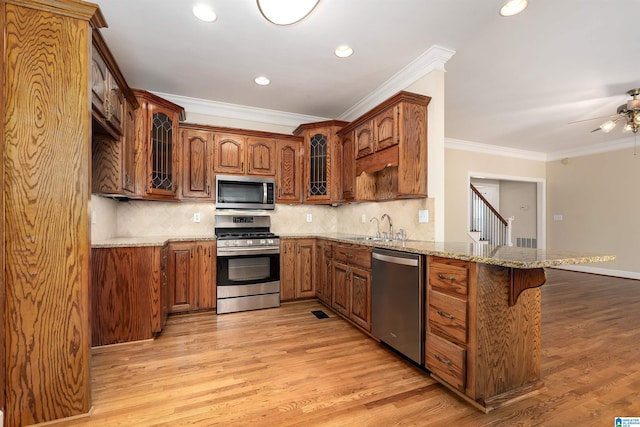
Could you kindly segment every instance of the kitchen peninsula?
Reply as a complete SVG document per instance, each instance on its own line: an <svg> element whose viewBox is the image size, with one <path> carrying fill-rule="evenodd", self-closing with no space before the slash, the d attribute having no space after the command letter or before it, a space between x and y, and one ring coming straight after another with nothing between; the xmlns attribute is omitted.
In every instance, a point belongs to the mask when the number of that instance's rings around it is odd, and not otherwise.
<svg viewBox="0 0 640 427"><path fill-rule="evenodd" d="M327 280L324 265L331 267L333 258L339 259L341 253L368 255L373 248L383 248L425 255L427 260L426 283L425 347L426 351L424 365L434 378L478 409L487 412L543 390L544 386L540 373L541 341L541 298L540 287L546 281L545 268L564 265L588 263L614 260L613 256L509 247L500 247L470 243L434 242L412 240L383 242L362 236L333 233L281 236L281 244L297 240L314 241L316 245L315 258L309 268L316 296L326 305L368 335L365 318L349 316L350 310L345 311L333 306L333 288L323 299L321 281ZM169 242L182 241L212 240L213 236L170 237L118 238L93 243L93 250L133 247L161 247ZM362 312L370 314L370 289L358 290L359 297L369 304ZM330 288L337 286L330 278L327 283ZM352 296L348 290L345 295Z"/></svg>

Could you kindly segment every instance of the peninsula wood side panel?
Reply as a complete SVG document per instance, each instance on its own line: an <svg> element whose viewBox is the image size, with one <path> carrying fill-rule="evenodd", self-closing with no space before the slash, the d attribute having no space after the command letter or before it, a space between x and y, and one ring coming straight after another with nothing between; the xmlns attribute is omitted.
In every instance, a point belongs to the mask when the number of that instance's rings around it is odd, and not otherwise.
<svg viewBox="0 0 640 427"><path fill-rule="evenodd" d="M92 315L91 322L93 346L98 346L152 338L160 323L161 286L160 281L160 247L130 247L98 248L92 250L92 278L91 282L92 296Z"/></svg>
<svg viewBox="0 0 640 427"><path fill-rule="evenodd" d="M12 427L32 424L89 412L90 400L89 272L90 268L89 210L89 164L91 131L89 82L91 30L89 22L96 11L96 5L72 0L42 2L0 1L3 25L3 97L4 203L5 311L4 352L5 426Z"/></svg>
<svg viewBox="0 0 640 427"><path fill-rule="evenodd" d="M0 323L3 327L0 327L0 410L5 410L5 388L6 384L5 375L5 310L5 287L4 274L0 274ZM5 272L5 240L4 229L5 225L4 214L4 196L0 193L0 265L1 271ZM4 35L5 7L5 3L0 1L0 50L5 48ZM0 66L0 87L3 87L5 81L4 64L6 56L6 52L2 50L2 66ZM0 94L0 117L2 121L3 129L5 124L4 97L4 89ZM0 133L0 159L4 159L4 146L5 142L4 131ZM0 188L4 190L4 161L0 160Z"/></svg>

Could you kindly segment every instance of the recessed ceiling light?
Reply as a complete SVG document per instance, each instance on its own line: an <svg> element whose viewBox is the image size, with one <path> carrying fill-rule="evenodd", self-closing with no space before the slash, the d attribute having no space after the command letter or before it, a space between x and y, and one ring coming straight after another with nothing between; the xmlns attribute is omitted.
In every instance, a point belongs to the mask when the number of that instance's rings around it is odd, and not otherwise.
<svg viewBox="0 0 640 427"><path fill-rule="evenodd" d="M263 76L258 76L260 77L256 77L254 80L256 84L264 86L270 84L270 80L267 77Z"/></svg>
<svg viewBox="0 0 640 427"><path fill-rule="evenodd" d="M500 15L507 17L515 15L521 12L526 8L528 4L528 0L509 0L504 4L500 10Z"/></svg>
<svg viewBox="0 0 640 427"><path fill-rule="evenodd" d="M194 15L199 19L206 22L214 22L217 18L217 16L213 10L210 6L206 4L201 3L195 5L192 10Z"/></svg>
<svg viewBox="0 0 640 427"><path fill-rule="evenodd" d="M353 53L353 49L347 45L341 45L336 48L334 52L336 56L340 57L341 58L345 58L351 56Z"/></svg>

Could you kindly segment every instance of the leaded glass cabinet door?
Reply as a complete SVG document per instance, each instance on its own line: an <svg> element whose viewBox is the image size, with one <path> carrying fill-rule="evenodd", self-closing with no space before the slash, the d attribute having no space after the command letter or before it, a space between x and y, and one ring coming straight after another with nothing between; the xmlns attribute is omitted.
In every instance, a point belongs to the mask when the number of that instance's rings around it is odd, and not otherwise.
<svg viewBox="0 0 640 427"><path fill-rule="evenodd" d="M155 106L149 109L149 144L148 173L147 194L175 196L177 192L178 185L177 168L177 153L176 144L178 121L175 112Z"/></svg>
<svg viewBox="0 0 640 427"><path fill-rule="evenodd" d="M305 175L306 202L329 202L331 199L331 141L331 128L310 129L306 135Z"/></svg>

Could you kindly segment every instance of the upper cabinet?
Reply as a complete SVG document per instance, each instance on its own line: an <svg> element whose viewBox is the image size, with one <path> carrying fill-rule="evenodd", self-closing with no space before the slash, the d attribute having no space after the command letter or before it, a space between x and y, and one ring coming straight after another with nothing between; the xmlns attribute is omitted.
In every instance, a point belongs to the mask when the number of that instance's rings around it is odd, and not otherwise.
<svg viewBox="0 0 640 427"><path fill-rule="evenodd" d="M174 199L178 198L179 176L179 153L177 141L178 137L178 122L184 119L184 109L179 106L148 92L140 90L133 90L140 104L136 114L136 136L138 147L145 155L144 167L138 164L138 170L142 169L140 176L143 197L153 199Z"/></svg>
<svg viewBox="0 0 640 427"><path fill-rule="evenodd" d="M247 172L250 175L255 175L276 176L276 140L271 138L249 137L247 141L247 161L248 165Z"/></svg>
<svg viewBox="0 0 640 427"><path fill-rule="evenodd" d="M354 138L355 152L355 200L387 200L391 199L427 197L427 107L430 101L430 97L407 92L400 92L341 129L339 133L343 139Z"/></svg>
<svg viewBox="0 0 640 427"><path fill-rule="evenodd" d="M182 154L182 173L181 198L187 198L202 199L213 200L213 177L212 163L214 144L214 136L212 132L187 128L180 130Z"/></svg>
<svg viewBox="0 0 640 427"><path fill-rule="evenodd" d="M302 135L304 139L304 165L303 169L304 183L304 203L331 204L340 202L342 198L341 181L341 160L339 140L337 133L347 122L334 120L301 125L294 131L294 135Z"/></svg>
<svg viewBox="0 0 640 427"><path fill-rule="evenodd" d="M276 177L277 203L297 204L302 203L302 196L303 192L302 185L302 145L300 141L278 140L276 144L277 161L276 162L277 169Z"/></svg>
<svg viewBox="0 0 640 427"><path fill-rule="evenodd" d="M245 156L247 136L228 133L219 133L216 135L215 150L215 157L214 170L216 173L235 174L245 174Z"/></svg>
<svg viewBox="0 0 640 427"><path fill-rule="evenodd" d="M242 134L228 133L220 133L216 135L215 165L214 169L216 173L270 176L275 176L276 170L275 160L276 156L276 144L275 139L256 136L247 136Z"/></svg>
<svg viewBox="0 0 640 427"><path fill-rule="evenodd" d="M135 143L135 111L139 104L132 91L127 85L117 65L100 34L99 30L94 30L92 39L91 74L92 126L92 192L97 194L132 197L136 194L135 169L136 148Z"/></svg>

